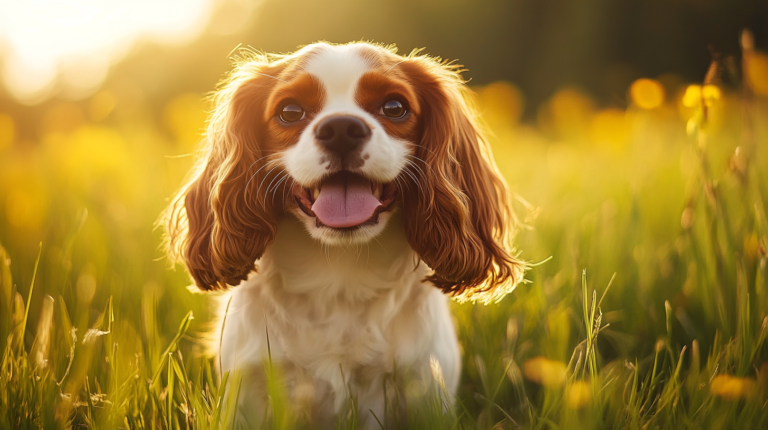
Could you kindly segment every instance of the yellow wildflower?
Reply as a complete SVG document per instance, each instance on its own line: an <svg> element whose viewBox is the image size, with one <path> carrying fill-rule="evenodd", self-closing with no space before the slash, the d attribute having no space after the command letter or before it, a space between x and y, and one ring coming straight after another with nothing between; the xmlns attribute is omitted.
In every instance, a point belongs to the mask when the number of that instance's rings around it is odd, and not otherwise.
<svg viewBox="0 0 768 430"><path fill-rule="evenodd" d="M726 400L731 400L750 396L754 390L755 386L755 381L750 378L741 378L730 375L718 375L710 382L710 392Z"/></svg>
<svg viewBox="0 0 768 430"><path fill-rule="evenodd" d="M567 369L565 364L559 361L553 360L541 356L527 360L524 364L524 373L526 378L533 382L549 387L561 386L565 382Z"/></svg>
<svg viewBox="0 0 768 430"><path fill-rule="evenodd" d="M698 106L701 101L702 96L701 93L701 85L689 85L686 89L684 94L682 98L682 102L685 107L693 107Z"/></svg>
<svg viewBox="0 0 768 430"><path fill-rule="evenodd" d="M565 396L565 403L569 408L576 409L583 407L591 400L592 391L589 383L585 381L576 381L566 387Z"/></svg>
<svg viewBox="0 0 768 430"><path fill-rule="evenodd" d="M664 101L665 95L664 87L657 81L652 79L642 78L632 83L630 90L630 95L634 104L643 109L650 110L661 106Z"/></svg>

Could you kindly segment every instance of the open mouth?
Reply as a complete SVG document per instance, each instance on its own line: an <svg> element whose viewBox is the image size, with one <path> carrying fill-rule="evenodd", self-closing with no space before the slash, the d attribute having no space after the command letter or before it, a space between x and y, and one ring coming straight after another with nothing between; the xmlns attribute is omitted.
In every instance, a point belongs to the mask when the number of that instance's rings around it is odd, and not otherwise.
<svg viewBox="0 0 768 430"><path fill-rule="evenodd" d="M378 215L389 208L395 199L396 186L392 183L382 184L350 172L342 171L325 178L321 183L311 189L303 187L297 184L293 188L294 197L300 209L309 216L315 217L317 226L324 226L339 229L353 229L366 224L374 224L378 222Z"/></svg>

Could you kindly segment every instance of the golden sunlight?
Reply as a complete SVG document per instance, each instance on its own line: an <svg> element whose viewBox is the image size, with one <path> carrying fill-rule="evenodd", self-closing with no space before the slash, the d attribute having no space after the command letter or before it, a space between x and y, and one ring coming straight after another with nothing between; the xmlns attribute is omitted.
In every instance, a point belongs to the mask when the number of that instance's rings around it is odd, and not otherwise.
<svg viewBox="0 0 768 430"><path fill-rule="evenodd" d="M665 91L663 86L657 81L652 79L642 78L635 81L630 88L630 95L634 104L643 109L649 110L657 108L663 104L665 97Z"/></svg>
<svg viewBox="0 0 768 430"><path fill-rule="evenodd" d="M106 77L110 66L124 57L137 42L146 41L167 44L180 44L192 40L204 29L213 6L213 0L7 0L0 0L0 75L5 86L13 97L26 104L37 103L60 91L65 97L76 99L87 97L94 93Z"/></svg>
<svg viewBox="0 0 768 430"><path fill-rule="evenodd" d="M526 378L531 381L549 387L557 387L562 385L566 382L567 374L567 368L566 364L556 360L552 360L542 356L527 360L524 364L524 373Z"/></svg>

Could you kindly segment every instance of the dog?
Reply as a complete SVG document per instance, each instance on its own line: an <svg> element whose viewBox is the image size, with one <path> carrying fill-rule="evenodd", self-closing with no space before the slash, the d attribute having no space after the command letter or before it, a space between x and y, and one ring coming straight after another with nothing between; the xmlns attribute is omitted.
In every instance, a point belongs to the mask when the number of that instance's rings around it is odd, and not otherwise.
<svg viewBox="0 0 768 430"><path fill-rule="evenodd" d="M288 55L271 55L245 50L234 58L234 67L212 96L213 107L195 169L166 212L168 252L172 258L183 262L199 290L226 292L221 320L219 357L221 369L239 376L238 418L252 425L261 421L268 401L265 362L279 366L287 395L295 405L305 405L310 422L328 427L353 397L363 424L372 427L387 413L385 387L396 374L420 388L407 393L438 389L447 409L455 396L461 372L461 354L447 296L485 300L501 297L521 280L525 267L510 244L513 222L508 189L492 159L458 65L415 52L403 57L395 48L362 42L339 45L316 42Z"/></svg>

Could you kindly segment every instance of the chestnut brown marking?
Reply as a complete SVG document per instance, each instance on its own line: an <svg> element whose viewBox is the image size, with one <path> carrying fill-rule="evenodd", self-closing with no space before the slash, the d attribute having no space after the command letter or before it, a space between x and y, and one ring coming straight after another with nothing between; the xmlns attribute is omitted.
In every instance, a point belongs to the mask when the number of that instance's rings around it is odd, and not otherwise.
<svg viewBox="0 0 768 430"><path fill-rule="evenodd" d="M277 148L284 149L296 143L305 127L322 108L326 97L323 87L317 78L307 73L301 73L286 83L282 83L277 86L269 98L266 108L263 113L263 119L267 125L270 134L273 140L272 144ZM277 116L279 109L288 101L300 105L305 111L305 118L290 124L281 123Z"/></svg>
<svg viewBox="0 0 768 430"><path fill-rule="evenodd" d="M359 80L355 96L357 104L374 116L389 135L404 140L413 142L417 140L417 120L420 108L418 99L408 82L397 75L400 72L385 74L386 69L382 66L382 70L378 69L366 73ZM393 99L401 100L407 107L409 112L405 118L396 120L381 115L381 108L384 103Z"/></svg>

